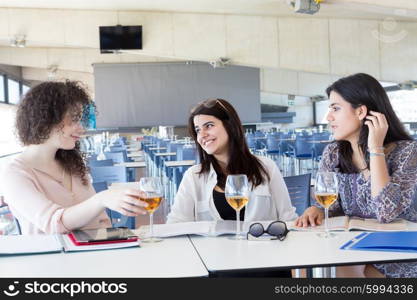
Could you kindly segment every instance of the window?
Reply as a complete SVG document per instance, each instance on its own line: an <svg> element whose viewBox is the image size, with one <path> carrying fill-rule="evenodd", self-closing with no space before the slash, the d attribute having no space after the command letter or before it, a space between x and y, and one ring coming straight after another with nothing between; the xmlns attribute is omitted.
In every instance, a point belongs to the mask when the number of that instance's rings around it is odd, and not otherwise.
<svg viewBox="0 0 417 300"><path fill-rule="evenodd" d="M30 88L30 87L24 84L22 86L22 96L24 96Z"/></svg>
<svg viewBox="0 0 417 300"><path fill-rule="evenodd" d="M19 102L20 98L20 89L19 82L11 79L9 79L7 80L8 84L8 102L11 104L16 104Z"/></svg>
<svg viewBox="0 0 417 300"><path fill-rule="evenodd" d="M388 95L393 108L399 119L403 122L417 122L417 108L415 104L417 95L417 89L412 90L401 90L389 92Z"/></svg>
<svg viewBox="0 0 417 300"><path fill-rule="evenodd" d="M0 75L0 102L5 102L5 95L4 80L4 76L2 75Z"/></svg>

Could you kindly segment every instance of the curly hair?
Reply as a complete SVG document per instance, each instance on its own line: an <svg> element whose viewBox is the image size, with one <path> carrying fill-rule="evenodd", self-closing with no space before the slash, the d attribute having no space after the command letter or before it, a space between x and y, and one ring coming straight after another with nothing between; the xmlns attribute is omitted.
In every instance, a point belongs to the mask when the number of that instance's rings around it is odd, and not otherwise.
<svg viewBox="0 0 417 300"><path fill-rule="evenodd" d="M63 126L62 122L66 114L69 113L73 121L86 123L91 109L95 108L94 103L90 98L80 82L66 80L65 82L44 82L30 89L26 94L18 106L16 117L16 124L17 134L22 144L26 146L28 145L41 144L48 139L52 130L57 126ZM85 154L80 151L80 145L77 141L75 148L70 150L59 149L56 153L55 158L67 172L74 174L80 177L84 185L88 184L87 174L88 170L84 162Z"/></svg>

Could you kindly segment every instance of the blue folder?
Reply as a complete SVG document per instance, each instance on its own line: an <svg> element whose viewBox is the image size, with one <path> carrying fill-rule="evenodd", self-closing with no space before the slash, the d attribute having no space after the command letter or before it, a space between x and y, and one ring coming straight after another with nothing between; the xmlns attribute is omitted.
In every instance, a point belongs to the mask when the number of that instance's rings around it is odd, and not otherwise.
<svg viewBox="0 0 417 300"><path fill-rule="evenodd" d="M398 252L417 252L417 231L403 231L399 232L365 232L360 234L340 247L340 249L347 250L379 251Z"/></svg>

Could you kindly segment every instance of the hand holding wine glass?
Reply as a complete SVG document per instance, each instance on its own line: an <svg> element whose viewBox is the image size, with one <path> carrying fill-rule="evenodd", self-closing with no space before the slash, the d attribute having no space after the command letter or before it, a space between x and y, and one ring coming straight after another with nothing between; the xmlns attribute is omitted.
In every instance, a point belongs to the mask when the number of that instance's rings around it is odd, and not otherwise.
<svg viewBox="0 0 417 300"><path fill-rule="evenodd" d="M330 206L337 200L338 194L338 187L337 176L335 172L318 172L317 175L315 185L315 196L316 200L325 210L325 232L319 235L325 238L328 238L334 235L329 232L328 223L328 211Z"/></svg>
<svg viewBox="0 0 417 300"><path fill-rule="evenodd" d="M248 180L246 175L242 174L235 175L231 175L227 176L225 188L225 196L228 203L236 212L236 221L237 225L236 232L236 236L232 239L245 239L245 237L241 235L240 228L240 210L247 204L249 199L248 197L249 191Z"/></svg>
<svg viewBox="0 0 417 300"><path fill-rule="evenodd" d="M153 236L153 214L157 209L162 201L163 197L163 189L160 178L154 177L142 177L139 182L139 189L144 193L144 197L139 199L149 204L145 208L149 214L150 218L149 233L149 237L142 240L144 242L158 242L163 240Z"/></svg>

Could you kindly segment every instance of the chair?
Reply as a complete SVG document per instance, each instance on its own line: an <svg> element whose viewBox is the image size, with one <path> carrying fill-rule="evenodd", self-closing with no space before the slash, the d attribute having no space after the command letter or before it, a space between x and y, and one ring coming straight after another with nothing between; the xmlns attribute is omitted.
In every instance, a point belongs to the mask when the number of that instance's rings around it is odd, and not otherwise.
<svg viewBox="0 0 417 300"><path fill-rule="evenodd" d="M93 178L93 186L97 193L107 189L108 183L117 182L127 182L127 177L126 168L122 166L112 166L110 167L91 167L91 174ZM120 213L106 208L106 212L108 215L112 223L112 227L126 227L131 229L135 229L135 218L122 215Z"/></svg>
<svg viewBox="0 0 417 300"><path fill-rule="evenodd" d="M97 194L98 193L100 192L108 189L108 185L107 182L103 181L101 182L93 182L93 186Z"/></svg>
<svg viewBox="0 0 417 300"><path fill-rule="evenodd" d="M120 151L118 152L104 152L106 159L109 159L113 160L114 163L122 163L128 161L127 159L127 155L124 151Z"/></svg>
<svg viewBox="0 0 417 300"><path fill-rule="evenodd" d="M92 159L90 160L89 158L88 162L88 166L91 167L98 167L109 166L113 166L114 164L113 160L112 159L100 160Z"/></svg>
<svg viewBox="0 0 417 300"><path fill-rule="evenodd" d="M121 151L116 151L104 152L106 159L112 159L115 164L132 161L127 157L127 151L125 150ZM129 168L127 169L128 175L128 181L130 182L135 180L135 171L133 168Z"/></svg>
<svg viewBox="0 0 417 300"><path fill-rule="evenodd" d="M300 175L295 176L283 177L288 190L292 204L296 209L297 214L300 215L310 206L310 186L311 174L310 173L306 174Z"/></svg>
<svg viewBox="0 0 417 300"><path fill-rule="evenodd" d="M94 182L106 182L107 184L115 182L127 182L127 178L126 167L122 166L104 166L102 167L90 167L91 177L92 175L93 181Z"/></svg>
<svg viewBox="0 0 417 300"><path fill-rule="evenodd" d="M311 174L307 174L292 176L284 177L284 180L287 187L292 205L296 208L296 213L300 216L310 205L310 188ZM312 269L308 267L305 271L308 278L312 278ZM300 269L294 269L296 277L300 277Z"/></svg>
<svg viewBox="0 0 417 300"><path fill-rule="evenodd" d="M297 135L294 146L290 146L292 147L294 152L293 153L292 157L294 160L294 162L297 162L298 168L296 166L295 170L297 175L301 173L301 162L303 161L312 160L312 148L313 146L311 142L313 141L313 136L309 136Z"/></svg>
<svg viewBox="0 0 417 300"><path fill-rule="evenodd" d="M119 146L113 145L109 147L110 151L110 152L114 152L125 151L126 149L126 147L124 146Z"/></svg>

